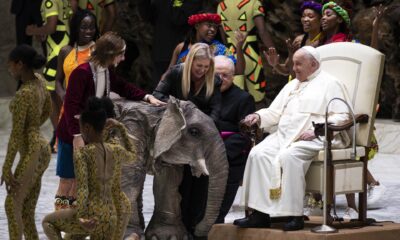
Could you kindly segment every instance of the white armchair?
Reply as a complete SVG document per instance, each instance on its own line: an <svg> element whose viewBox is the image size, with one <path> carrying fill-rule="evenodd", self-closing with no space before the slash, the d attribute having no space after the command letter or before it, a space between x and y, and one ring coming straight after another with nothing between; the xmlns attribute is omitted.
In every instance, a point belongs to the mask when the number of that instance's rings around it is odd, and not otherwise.
<svg viewBox="0 0 400 240"><path fill-rule="evenodd" d="M334 43L322 46L317 49L320 54L322 62L322 69L340 79L346 86L350 96L352 106L358 123L356 126L356 146L357 160L351 160L352 148L330 150L327 161L328 165L328 174L327 203L332 204L334 200L334 195L348 193L359 193L359 221L366 222L366 217L367 159L376 113L376 109L384 63L384 55L378 51L370 47L361 44L344 42L342 43ZM321 151L311 165L306 176L306 180L307 184L306 191L323 193L323 171L324 151ZM349 129L354 125L350 122L341 126L329 126L327 131L333 131Z"/></svg>

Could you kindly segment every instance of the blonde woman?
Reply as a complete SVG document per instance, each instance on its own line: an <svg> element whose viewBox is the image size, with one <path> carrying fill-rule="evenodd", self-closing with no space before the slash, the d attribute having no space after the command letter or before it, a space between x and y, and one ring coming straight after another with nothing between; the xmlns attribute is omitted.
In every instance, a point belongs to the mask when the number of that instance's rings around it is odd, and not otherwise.
<svg viewBox="0 0 400 240"><path fill-rule="evenodd" d="M163 101L167 100L169 95L171 95L179 99L192 101L199 109L209 116L216 122L219 116L221 100L220 85L220 80L215 77L214 72L214 63L213 52L207 44L203 43L195 43L191 48L184 63L175 66L167 73L165 78L160 81L153 95ZM179 188L180 193L182 197L181 206L182 221L186 227L188 232L193 233L194 228L200 221L204 214L207 203L208 177L204 176L198 177L193 177L189 166L185 164L182 182Z"/></svg>
<svg viewBox="0 0 400 240"><path fill-rule="evenodd" d="M171 95L182 100L188 100L192 102L202 111L211 117L214 121L218 120L220 108L220 101L221 97L219 89L220 84L220 80L215 78L214 71L214 55L208 44L202 43L195 43L191 48L184 63L173 66L167 73L164 79L160 81L153 93L154 96L162 101L167 101L170 94Z"/></svg>

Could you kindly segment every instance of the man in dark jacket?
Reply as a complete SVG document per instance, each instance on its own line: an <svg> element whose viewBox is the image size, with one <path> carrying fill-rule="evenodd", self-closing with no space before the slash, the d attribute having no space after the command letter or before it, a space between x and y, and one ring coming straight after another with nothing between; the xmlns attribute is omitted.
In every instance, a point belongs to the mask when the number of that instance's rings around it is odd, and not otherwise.
<svg viewBox="0 0 400 240"><path fill-rule="evenodd" d="M34 24L38 26L42 26L42 18L40 12L41 0L12 0L11 7L11 13L15 15L16 37L17 41L17 45L25 44L32 45L32 36L28 36L25 32L26 27L29 25Z"/></svg>
<svg viewBox="0 0 400 240"><path fill-rule="evenodd" d="M234 64L231 59L230 59L225 56L215 56L215 71L222 81L221 88L221 106L220 117L218 121L218 125L225 144L229 165L229 172L225 194L216 223L224 223L224 219L233 203L241 180L242 180L248 153L250 146L250 140L239 132L239 122L247 115L255 111L255 103L252 96L235 85L233 83L235 68Z"/></svg>

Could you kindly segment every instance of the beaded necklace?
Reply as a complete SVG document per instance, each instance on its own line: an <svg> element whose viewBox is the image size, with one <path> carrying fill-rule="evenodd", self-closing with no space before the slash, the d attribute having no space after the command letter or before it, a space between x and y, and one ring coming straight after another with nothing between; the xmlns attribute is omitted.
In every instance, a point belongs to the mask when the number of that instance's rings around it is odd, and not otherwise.
<svg viewBox="0 0 400 240"><path fill-rule="evenodd" d="M315 36L311 41L310 39L310 43L313 43L317 41L321 38L322 34L322 32L319 33L319 34Z"/></svg>
<svg viewBox="0 0 400 240"><path fill-rule="evenodd" d="M84 49L90 48L94 45L94 41L92 41L87 44L82 46L78 46L77 42L74 47L75 49L75 62L78 66L78 52L81 51L86 50ZM90 57L90 54L89 55Z"/></svg>

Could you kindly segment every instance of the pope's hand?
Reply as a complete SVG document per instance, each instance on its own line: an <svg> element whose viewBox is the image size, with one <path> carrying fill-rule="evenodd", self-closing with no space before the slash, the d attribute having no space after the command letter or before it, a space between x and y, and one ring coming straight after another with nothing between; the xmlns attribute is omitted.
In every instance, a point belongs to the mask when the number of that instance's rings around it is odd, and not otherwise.
<svg viewBox="0 0 400 240"><path fill-rule="evenodd" d="M258 114L252 113L254 114L250 114L246 116L242 122L244 124L249 127L250 127L256 124L259 124L260 120L260 116Z"/></svg>
<svg viewBox="0 0 400 240"><path fill-rule="evenodd" d="M314 131L315 130L308 130L304 132L299 136L299 140L308 141L310 141L316 138Z"/></svg>

